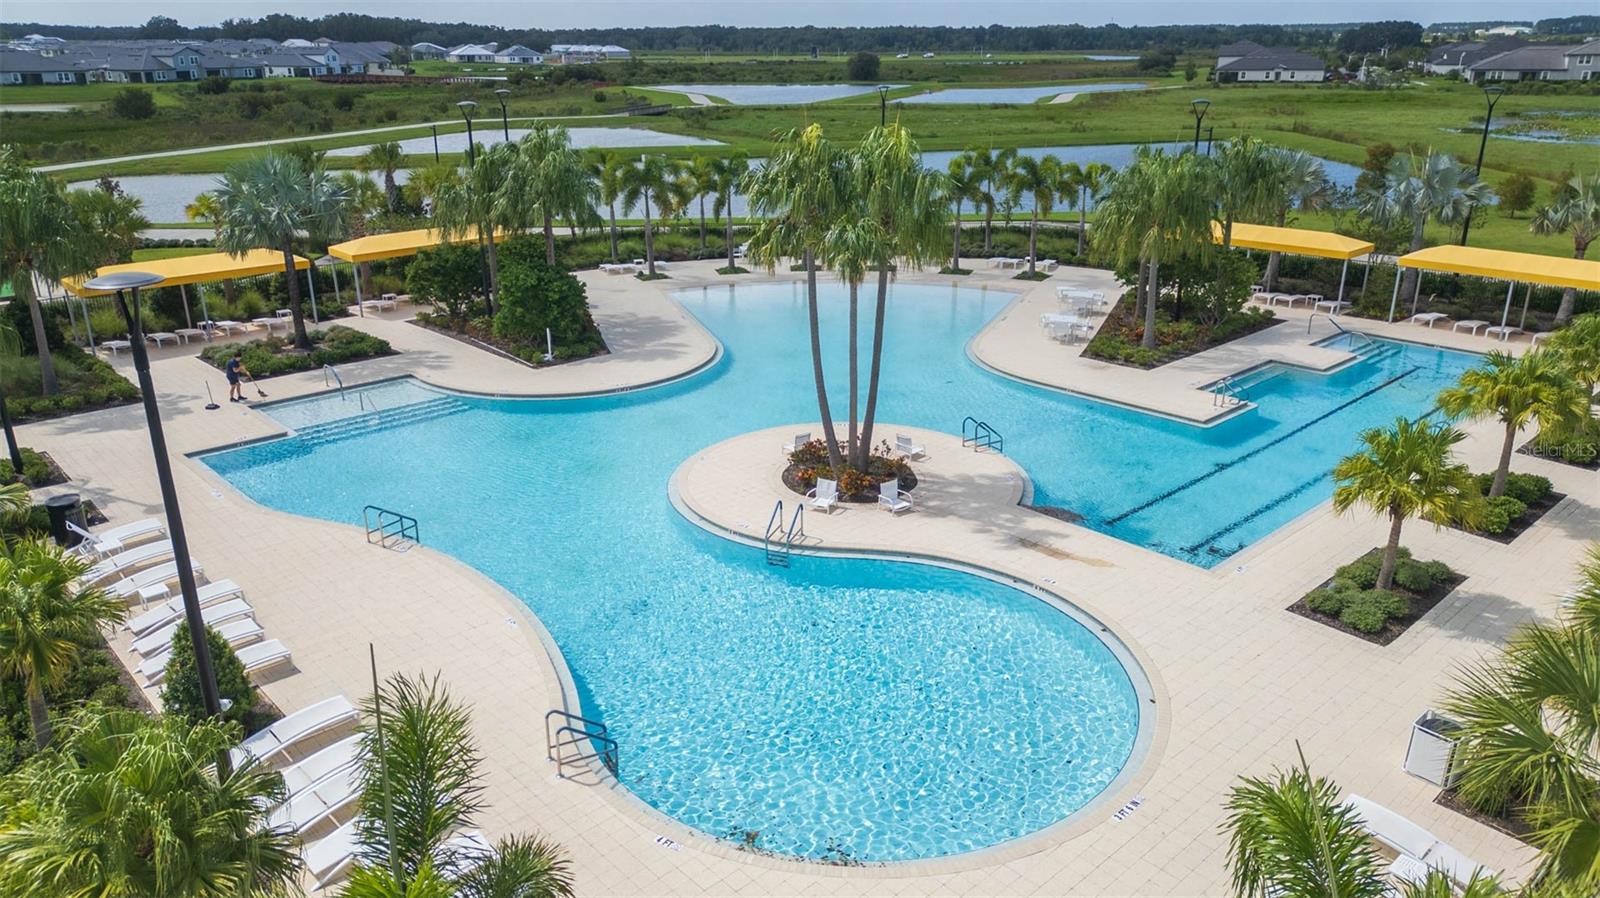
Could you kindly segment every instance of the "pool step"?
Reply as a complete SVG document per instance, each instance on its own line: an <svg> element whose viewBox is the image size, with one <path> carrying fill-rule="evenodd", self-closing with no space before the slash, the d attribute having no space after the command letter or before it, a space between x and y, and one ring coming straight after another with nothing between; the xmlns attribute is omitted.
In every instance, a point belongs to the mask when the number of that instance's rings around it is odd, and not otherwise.
<svg viewBox="0 0 1600 898"><path fill-rule="evenodd" d="M454 397L441 397L421 402L363 414L299 428L296 432L302 443L309 446L323 445L394 428L443 418L466 410L467 406Z"/></svg>
<svg viewBox="0 0 1600 898"><path fill-rule="evenodd" d="M1233 380L1234 393L1242 400L1252 400L1257 388L1261 385L1283 375L1287 370L1280 365L1268 365Z"/></svg>

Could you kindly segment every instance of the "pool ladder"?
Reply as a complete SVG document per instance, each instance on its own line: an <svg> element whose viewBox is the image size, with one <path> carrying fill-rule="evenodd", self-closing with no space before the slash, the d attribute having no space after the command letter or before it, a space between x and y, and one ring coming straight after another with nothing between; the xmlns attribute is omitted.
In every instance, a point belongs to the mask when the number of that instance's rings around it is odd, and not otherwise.
<svg viewBox="0 0 1600 898"><path fill-rule="evenodd" d="M1004 452L1004 437L988 423L977 419L969 415L964 418L962 424L962 446L972 446L976 451L994 450L1000 452Z"/></svg>
<svg viewBox="0 0 1600 898"><path fill-rule="evenodd" d="M1245 401L1241 395L1241 390L1232 376L1225 376L1213 384L1210 391L1213 395L1213 407L1232 407L1241 404Z"/></svg>
<svg viewBox="0 0 1600 898"><path fill-rule="evenodd" d="M346 388L339 373L333 365L325 364L322 368L325 388L330 386L330 375L332 384L337 386L338 391L342 400L347 400ZM379 411L375 401L370 399L364 391L358 390L357 394L359 411L367 411L370 404L372 412Z"/></svg>
<svg viewBox="0 0 1600 898"><path fill-rule="evenodd" d="M421 545L418 521L414 517L373 505L367 505L362 509L367 542L387 548L407 549L412 545Z"/></svg>
<svg viewBox="0 0 1600 898"><path fill-rule="evenodd" d="M576 764L598 759L614 777L619 777L619 743L608 735L606 724L560 709L551 709L545 716L547 739L547 760L556 764L558 778L564 778L564 767L569 764ZM570 748L579 748L579 753L575 755L565 752Z"/></svg>
<svg viewBox="0 0 1600 898"><path fill-rule="evenodd" d="M784 502L780 499L776 503L772 511L763 539L764 554L768 565L788 567L793 547L796 541L804 539L804 501L797 501L792 515L788 520L787 529L784 525Z"/></svg>

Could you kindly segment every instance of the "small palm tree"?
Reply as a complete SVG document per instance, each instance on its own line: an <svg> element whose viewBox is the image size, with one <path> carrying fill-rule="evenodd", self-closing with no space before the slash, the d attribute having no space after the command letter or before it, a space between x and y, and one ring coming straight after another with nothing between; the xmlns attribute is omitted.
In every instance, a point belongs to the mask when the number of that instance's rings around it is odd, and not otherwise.
<svg viewBox="0 0 1600 898"><path fill-rule="evenodd" d="M186 205L184 210L187 221L204 221L210 223L213 229L213 242L220 245L223 209L213 192L205 191L196 196L194 201ZM236 283L232 278L222 281L224 296L230 305L234 302L236 293Z"/></svg>
<svg viewBox="0 0 1600 898"><path fill-rule="evenodd" d="M1229 815L1222 828L1230 834L1229 861L1234 893L1242 898L1270 895L1295 896L1299 898L1376 898L1386 894L1383 868L1357 813L1339 801L1339 788L1325 778L1313 777L1302 755L1300 766L1265 778L1244 777L1232 790L1226 806Z"/></svg>
<svg viewBox="0 0 1600 898"><path fill-rule="evenodd" d="M1396 155L1385 174L1382 188L1365 197L1361 207L1363 214L1382 226L1398 221L1410 224L1412 231L1409 252L1419 251L1425 244L1425 227L1431 221L1450 227L1464 221L1472 209L1493 200L1494 190L1449 155L1431 151L1421 158L1414 154ZM1403 275L1398 291L1403 294L1414 292L1418 270L1407 268Z"/></svg>
<svg viewBox="0 0 1600 898"><path fill-rule="evenodd" d="M618 262L618 231L616 221L616 205L623 192L623 173L630 164L624 157L614 153L607 153L591 164L591 169L599 189L600 199L608 208L610 251L610 257L613 263Z"/></svg>
<svg viewBox="0 0 1600 898"><path fill-rule="evenodd" d="M501 143L487 149L478 148L473 155L473 163L464 170L459 178L442 184L435 200L434 221L446 239L473 238L482 247L487 262L488 310L492 316L495 307L494 298L498 285L498 261L495 236L500 229L517 226L526 221L527 210L509 210L499 191L510 175L517 153L517 144Z"/></svg>
<svg viewBox="0 0 1600 898"><path fill-rule="evenodd" d="M706 197L715 191L717 182L712 158L704 155L697 154L691 158L685 174L692 186L699 205L699 229L701 258L706 254L707 240Z"/></svg>
<svg viewBox="0 0 1600 898"><path fill-rule="evenodd" d="M440 162L427 165L413 170L412 175L407 184L407 189L417 197L418 205L423 206L430 216L437 211L437 204L440 196L461 180L461 173L457 167L449 163Z"/></svg>
<svg viewBox="0 0 1600 898"><path fill-rule="evenodd" d="M295 267L294 242L301 231L332 238L341 234L345 226L347 197L329 174L319 166L307 169L296 155L273 151L228 168L215 192L223 211L219 247L236 256L258 247L272 247L282 251L296 347L309 351L312 345L305 326L299 281Z"/></svg>
<svg viewBox="0 0 1600 898"><path fill-rule="evenodd" d="M1285 169L1278 164L1281 157L1278 149L1254 137L1246 136L1222 144L1214 159L1218 216L1222 223L1224 247L1230 247L1233 224L1239 220L1264 220L1275 212L1277 201L1285 191L1279 186Z"/></svg>
<svg viewBox="0 0 1600 898"><path fill-rule="evenodd" d="M1586 558L1579 566L1580 580L1573 592L1568 614L1570 624L1600 634L1600 544L1590 544Z"/></svg>
<svg viewBox="0 0 1600 898"><path fill-rule="evenodd" d="M972 161L974 177L979 185L977 202L984 211L984 254L992 252L992 224L997 208L1000 204L1006 191L1005 185L1011 165L1018 156L1017 149L1008 147L999 149L987 148L974 148L967 150Z"/></svg>
<svg viewBox="0 0 1600 898"><path fill-rule="evenodd" d="M1551 352L1555 353L1562 365L1574 379L1584 387L1589 396L1593 396L1600 387L1600 313L1589 313L1572 319L1565 327L1553 334L1545 345Z"/></svg>
<svg viewBox="0 0 1600 898"><path fill-rule="evenodd" d="M383 176L383 192L386 210L394 212L398 189L394 174L404 163L404 153L400 143L392 141L373 144L358 160L358 169L364 173L381 172Z"/></svg>
<svg viewBox="0 0 1600 898"><path fill-rule="evenodd" d="M1457 385L1441 392L1438 397L1439 407L1451 416L1475 419L1494 418L1504 425L1504 438L1489 497L1503 495L1517 433L1524 427L1536 423L1543 429L1555 432L1575 426L1588 417L1590 400L1578 384L1563 368L1556 355L1548 351L1534 350L1518 358L1496 350L1487 354L1482 365L1464 372Z"/></svg>
<svg viewBox="0 0 1600 898"><path fill-rule="evenodd" d="M1332 470L1337 486L1333 495L1334 509L1342 514L1359 504L1389 518L1390 529L1384 549L1376 588L1387 589L1392 586L1403 523L1411 517L1420 517L1442 527L1454 522L1475 523L1479 506L1476 483L1466 465L1453 462L1453 447L1464 439L1466 434L1445 424L1431 425L1425 421L1413 422L1401 416L1390 429L1372 428L1359 435L1364 448L1340 460Z"/></svg>
<svg viewBox="0 0 1600 898"><path fill-rule="evenodd" d="M137 711L90 708L82 709L64 730L61 750L43 753L13 777L12 784L29 813L12 817L0 831L0 894L92 896L99 898L231 898L287 895L297 893L300 868L297 836L265 825L269 808L283 798L282 778L251 761L220 777L215 760L238 741L230 725L209 721L192 725L176 717L152 717Z"/></svg>
<svg viewBox="0 0 1600 898"><path fill-rule="evenodd" d="M1032 201L1029 234L1029 260L1028 273L1030 277L1036 276L1036 243L1038 224L1041 216L1047 217L1052 211L1059 184L1060 162L1055 156L1047 154L1041 157L1018 156L1013 163L1007 177L1006 184L1013 196L1029 196Z"/></svg>
<svg viewBox="0 0 1600 898"><path fill-rule="evenodd" d="M682 170L682 163L660 155L644 156L638 164L628 166L622 177L624 209L631 210L642 205L644 220L647 272L650 277L656 276L655 261L653 214L657 213L664 218L672 214L672 196L675 189L674 184ZM652 210L652 200L656 206Z"/></svg>
<svg viewBox="0 0 1600 898"><path fill-rule="evenodd" d="M510 836L497 843L495 854L456 880L458 898L568 898L575 895L569 863L559 845L543 840L525 836Z"/></svg>
<svg viewBox="0 0 1600 898"><path fill-rule="evenodd" d="M92 189L70 191L67 195L74 212L92 236L92 254L96 265L116 264L130 261L133 253L141 244L141 232L151 225L142 212L142 200L137 197L96 187Z"/></svg>
<svg viewBox="0 0 1600 898"><path fill-rule="evenodd" d="M599 223L593 207L600 197L598 183L579 151L572 147L569 132L563 127L538 121L517 144L505 178L497 190L495 200L497 221L508 226L521 226L520 218L535 212L543 233L548 264L555 265L554 221L559 216L575 226Z"/></svg>
<svg viewBox="0 0 1600 898"><path fill-rule="evenodd" d="M96 242L92 233L69 204L61 181L27 167L9 145L0 145L0 277L11 284L16 301L27 302L40 366L42 393L47 396L57 394L59 387L40 307L34 289L36 276L52 281L88 272L96 266Z"/></svg>
<svg viewBox="0 0 1600 898"><path fill-rule="evenodd" d="M1079 215L1076 254L1081 260L1085 251L1086 213L1091 201L1097 202L1111 185L1117 171L1105 163L1091 163L1082 167L1082 173L1079 180L1080 198L1078 206Z"/></svg>
<svg viewBox="0 0 1600 898"><path fill-rule="evenodd" d="M714 202L713 215L719 218L725 216L725 240L729 273L736 269L733 235L734 222L733 215L733 201L742 183L749 171L749 164L746 156L741 152L728 156L714 158L712 162Z"/></svg>
<svg viewBox="0 0 1600 898"><path fill-rule="evenodd" d="M1288 213L1293 210L1307 211L1322 208L1332 199L1332 189L1320 160L1306 152L1277 149L1271 153L1269 164L1273 172L1269 183L1275 188L1275 195L1270 197L1269 202L1277 227L1286 226ZM1282 253L1273 252L1269 256L1264 282L1268 290L1275 290Z"/></svg>
<svg viewBox="0 0 1600 898"><path fill-rule="evenodd" d="M70 555L44 539L26 539L0 547L0 670L24 681L33 733L39 749L50 743L52 734L44 690L59 684L72 666L82 643L98 635L102 625L121 621L125 607L98 589L77 589L76 580L89 568L86 560ZM25 490L18 496L12 492L3 499L15 510L28 504Z"/></svg>
<svg viewBox="0 0 1600 898"><path fill-rule="evenodd" d="M1600 236L1600 171L1587 176L1576 176L1569 181L1564 190L1558 191L1552 203L1536 210L1530 223L1530 229L1535 235L1547 236L1562 233L1571 233L1574 245L1573 258L1584 259L1589 245ZM1557 325L1568 323L1574 314L1577 289L1568 286L1563 292L1555 319Z"/></svg>
<svg viewBox="0 0 1600 898"><path fill-rule="evenodd" d="M950 268L952 272L960 273L960 243L962 223L961 215L963 202L969 200L977 204L981 201L981 183L971 150L954 156L949 162L946 173L946 184L949 197L954 203L954 210L952 230L952 250Z"/></svg>

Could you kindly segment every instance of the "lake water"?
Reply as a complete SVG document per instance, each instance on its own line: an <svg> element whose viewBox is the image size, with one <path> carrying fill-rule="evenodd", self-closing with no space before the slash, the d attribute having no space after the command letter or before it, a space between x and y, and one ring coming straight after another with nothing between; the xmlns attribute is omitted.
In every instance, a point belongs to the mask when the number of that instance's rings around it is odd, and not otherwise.
<svg viewBox="0 0 1600 898"><path fill-rule="evenodd" d="M648 148L688 146L722 145L720 141L675 134L634 127L568 127L573 146L580 148ZM490 146L503 142L505 133L497 120L483 119L475 124L473 138L479 144ZM438 135L438 150L442 153L464 153L467 147L467 135L464 131ZM434 150L434 138L430 135L398 141L406 154L428 154ZM350 157L363 155L371 145L330 149L328 156ZM530 129L510 129L511 141L520 140Z"/></svg>
<svg viewBox="0 0 1600 898"><path fill-rule="evenodd" d="M1083 54L1080 58L1093 61L1131 61L1136 60L1140 57L1133 55L1117 55L1095 54Z"/></svg>
<svg viewBox="0 0 1600 898"><path fill-rule="evenodd" d="M1086 83L1077 85L1067 84L1037 87L993 88L961 88L936 91L898 99L892 102L903 104L936 104L953 105L976 104L1030 104L1045 98L1059 95L1134 90L1144 89L1147 85L1140 83Z"/></svg>
<svg viewBox="0 0 1600 898"><path fill-rule="evenodd" d="M874 85L842 84L803 84L787 85L765 84L678 84L674 85L638 85L647 89L684 93L695 93L722 100L733 105L792 105L807 104L849 97L874 94L878 87ZM889 85L896 88L904 85Z"/></svg>

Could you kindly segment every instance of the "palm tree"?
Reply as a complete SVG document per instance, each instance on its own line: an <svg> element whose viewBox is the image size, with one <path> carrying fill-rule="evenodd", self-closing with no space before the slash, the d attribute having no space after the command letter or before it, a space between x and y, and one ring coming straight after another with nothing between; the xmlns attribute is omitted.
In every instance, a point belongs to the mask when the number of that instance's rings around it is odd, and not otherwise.
<svg viewBox="0 0 1600 898"><path fill-rule="evenodd" d="M1530 230L1535 234L1543 236L1571 232L1574 244L1573 258L1584 259L1589 246L1600 234L1600 172L1585 176L1575 176L1568 182L1567 189L1558 191L1551 204L1536 210L1530 223ZM1559 325L1567 323L1574 314L1577 290L1568 286L1563 292L1554 323Z"/></svg>
<svg viewBox="0 0 1600 898"><path fill-rule="evenodd" d="M1232 225L1241 218L1259 220L1271 215L1280 198L1288 192L1282 178L1285 168L1279 164L1281 151L1253 137L1245 136L1223 144L1216 155L1214 165L1216 179L1218 215L1222 222L1224 247L1231 247Z"/></svg>
<svg viewBox="0 0 1600 898"><path fill-rule="evenodd" d="M1011 164L1018 156L1017 149L1008 147L1000 149L986 148L968 150L972 161L975 179L980 185L977 201L984 211L984 251L986 255L992 251L992 224L997 206L1001 201Z"/></svg>
<svg viewBox="0 0 1600 898"><path fill-rule="evenodd" d="M681 163L661 155L646 155L635 165L630 165L624 170L622 178L622 199L625 210L631 210L642 204L643 209L647 272L650 277L656 277L652 199L656 204L655 212L666 218L672 214L672 197L675 182L682 169Z"/></svg>
<svg viewBox="0 0 1600 898"><path fill-rule="evenodd" d="M26 167L10 145L0 145L0 276L11 284L16 301L27 302L39 361L43 396L55 395L59 389L42 313L34 290L36 276L54 281L94 269L96 245L92 234L70 206L60 181Z"/></svg>
<svg viewBox="0 0 1600 898"><path fill-rule="evenodd" d="M624 157L614 153L608 153L600 157L590 168L598 185L601 202L607 204L609 223L610 257L613 263L618 262L618 233L616 221L616 204L623 192L623 182L624 172L630 164Z"/></svg>
<svg viewBox="0 0 1600 898"><path fill-rule="evenodd" d="M102 625L121 621L125 607L98 589L77 589L76 580L90 568L87 562L43 539L24 539L9 545L0 545L0 670L24 681L32 729L37 746L42 749L50 743L52 734L44 690L59 684L72 667L81 644L97 636ZM0 502L0 511L16 511L29 505L25 490L18 497L9 491Z"/></svg>
<svg viewBox="0 0 1600 898"><path fill-rule="evenodd" d="M707 236L705 200L707 195L716 189L716 178L711 157L697 154L691 158L685 173L694 189L694 193L698 200L699 213L700 253L703 258L706 252Z"/></svg>
<svg viewBox="0 0 1600 898"><path fill-rule="evenodd" d="M487 262L487 300L489 314L493 315L498 282L498 263L495 236L503 228L518 226L526 220L526 210L517 210L509 219L506 204L501 201L500 188L510 176L517 153L517 144L501 143L487 149L477 148L472 162L456 180L443 184L435 201L434 221L446 239L471 237L479 243Z"/></svg>
<svg viewBox="0 0 1600 898"><path fill-rule="evenodd" d="M1568 620L1570 624L1600 634L1600 543L1590 544L1585 560L1579 564L1580 579L1571 596L1571 603L1568 610Z"/></svg>
<svg viewBox="0 0 1600 898"><path fill-rule="evenodd" d="M1229 815L1223 828L1230 833L1229 865L1235 894L1244 898L1267 895L1282 895L1300 898L1377 898L1387 893L1383 867L1358 814L1339 800L1339 788L1325 778L1312 776L1302 754L1300 766L1265 778L1244 777L1231 791L1226 807Z"/></svg>
<svg viewBox="0 0 1600 898"><path fill-rule="evenodd" d="M1455 386L1442 391L1438 398L1438 406L1448 415L1473 419L1494 418L1504 425L1503 442L1489 497L1503 495L1518 431L1536 421L1542 429L1555 431L1574 426L1588 417L1590 399L1562 367L1556 354L1535 349L1518 358L1494 350L1487 354L1482 365L1464 372Z"/></svg>
<svg viewBox="0 0 1600 898"><path fill-rule="evenodd" d="M459 898L569 898L575 894L569 862L558 845L541 839L514 835L497 842L495 854L456 880Z"/></svg>
<svg viewBox="0 0 1600 898"><path fill-rule="evenodd" d="M142 214L142 200L134 196L97 188L85 190L72 190L67 195L70 205L92 238L92 256L97 266L130 261L134 250L141 245L140 232L149 227L151 222Z"/></svg>
<svg viewBox="0 0 1600 898"><path fill-rule="evenodd" d="M17 482L0 488L0 518L10 510L21 512L28 507L29 499L26 487L20 489L20 499L13 498L5 491L13 486L21 486L20 482L24 465L3 390L0 390L0 431L3 431L7 453ZM0 358L10 359L20 357L21 353L20 336L11 321L0 321Z"/></svg>
<svg viewBox="0 0 1600 898"><path fill-rule="evenodd" d="M1453 447L1464 439L1466 434L1446 424L1434 425L1401 417L1389 429L1375 428L1364 431L1359 438L1364 448L1341 459L1331 472L1337 484L1333 497L1334 510L1342 514L1359 504L1388 517L1390 526L1376 585L1380 590L1392 587L1402 527L1407 518L1420 517L1441 527L1454 522L1475 523L1479 506L1476 482L1467 466L1453 461Z"/></svg>
<svg viewBox="0 0 1600 898"><path fill-rule="evenodd" d="M1308 211L1326 206L1332 196L1332 189L1320 160L1306 152L1278 149L1272 153L1271 167L1275 170L1270 182L1277 192L1270 200L1276 226L1286 226L1288 213L1292 210ZM1282 253L1272 252L1269 256L1264 282L1267 290L1275 290Z"/></svg>
<svg viewBox="0 0 1600 898"><path fill-rule="evenodd" d="M298 837L286 829L266 827L268 810L285 796L281 777L252 761L222 775L214 762L239 739L230 725L210 720L192 725L175 716L154 717L132 710L88 708L79 712L64 730L61 750L44 753L13 776L12 785L29 811L11 817L0 831L0 894L92 896L99 898L232 898L296 894L300 869Z"/></svg>
<svg viewBox="0 0 1600 898"><path fill-rule="evenodd" d="M1431 220L1448 227L1464 220L1474 207L1489 202L1495 196L1492 188L1450 156L1430 151L1421 159L1413 153L1394 156L1386 172L1382 188L1368 195L1362 203L1362 212L1381 226L1400 221L1409 224L1413 230L1408 252L1421 250L1425 243L1425 227ZM1418 272L1409 268L1404 271L1399 288L1400 293L1414 292Z"/></svg>
<svg viewBox="0 0 1600 898"><path fill-rule="evenodd" d="M714 158L712 162L714 202L713 215L717 217L725 216L725 239L729 273L733 273L736 268L733 235L734 222L732 212L734 198L749 170L749 164L746 156L741 152L728 156Z"/></svg>
<svg viewBox="0 0 1600 898"><path fill-rule="evenodd" d="M441 195L461 180L461 173L457 167L449 163L442 162L427 165L413 170L406 187L417 195L419 206L424 206L430 215L437 211L437 201Z"/></svg>
<svg viewBox="0 0 1600 898"><path fill-rule="evenodd" d="M185 216L187 221L207 221L213 226L213 242L220 245L223 210L214 193L209 190L196 196L194 201L185 206ZM236 294L236 282L230 278L222 281L224 295L228 303L232 304Z"/></svg>
<svg viewBox="0 0 1600 898"><path fill-rule="evenodd" d="M346 171L335 176L336 185L346 196L346 218L341 230L353 240L367 236L369 220L385 208L385 196L372 180L362 175ZM371 283L371 262L357 263L357 276L360 282ZM314 235L318 244L330 242L334 235Z"/></svg>
<svg viewBox="0 0 1600 898"><path fill-rule="evenodd" d="M304 323L299 282L295 268L294 242L300 231L331 237L341 234L345 225L347 197L322 167L306 169L297 156L275 150L235 165L224 174L215 195L223 210L219 247L236 256L258 247L272 247L282 251L296 347L308 351L312 345Z"/></svg>
<svg viewBox="0 0 1600 898"><path fill-rule="evenodd" d="M569 132L563 127L537 121L531 129L515 146L515 154L495 197L497 221L508 226L520 226L519 218L536 211L544 236L547 264L555 265L554 221L559 216L575 226L599 223L593 207L600 197L598 184L579 151L572 147Z"/></svg>
<svg viewBox="0 0 1600 898"><path fill-rule="evenodd" d="M952 250L950 268L952 273L960 273L960 242L962 223L961 215L963 202L970 200L976 205L981 202L981 184L972 151L968 150L952 158L948 165L946 173L946 187L950 198L955 204L952 231Z"/></svg>
<svg viewBox="0 0 1600 898"><path fill-rule="evenodd" d="M860 439L852 462L858 470L867 471L879 391L889 274L896 260L915 268L935 262L941 254L945 226L951 213L944 175L924 169L919 147L907 129L897 123L869 131L859 146L850 174L851 190L860 200L865 218L875 224L874 262L878 275L872 347L867 392Z"/></svg>
<svg viewBox="0 0 1600 898"><path fill-rule="evenodd" d="M817 260L847 194L847 168L845 156L826 140L819 124L781 134L764 166L749 177L746 192L756 224L750 240L749 257L772 271L782 257L800 257L806 273L808 314L813 376L823 433L831 467L837 470L843 463L828 399L822 360L816 275Z"/></svg>
<svg viewBox="0 0 1600 898"><path fill-rule="evenodd" d="M1029 260L1028 275L1033 278L1036 274L1036 242L1038 223L1041 215L1048 216L1052 211L1060 176L1060 162L1055 156L1047 154L1041 157L1018 156L1013 163L1005 182L1010 193L1014 196L1026 195L1032 199L1029 235Z"/></svg>
<svg viewBox="0 0 1600 898"><path fill-rule="evenodd" d="M851 465L856 465L860 432L858 411L859 395L859 362L858 311L859 288L875 259L881 255L879 248L886 240L876 221L867 217L862 204L860 179L853 177L846 182L849 193L841 205L849 211L837 216L824 236L819 261L835 270L848 287L847 328L848 411L847 440L845 455Z"/></svg>
<svg viewBox="0 0 1600 898"><path fill-rule="evenodd" d="M1588 395L1594 396L1600 385L1600 313L1590 313L1573 318L1565 327L1553 334L1546 344L1547 348L1556 355L1573 378L1583 385Z"/></svg>
<svg viewBox="0 0 1600 898"><path fill-rule="evenodd" d="M392 141L373 144L358 160L358 169L364 173L383 172L383 193L387 210L394 212L398 189L394 173L404 164L404 153L399 142Z"/></svg>

